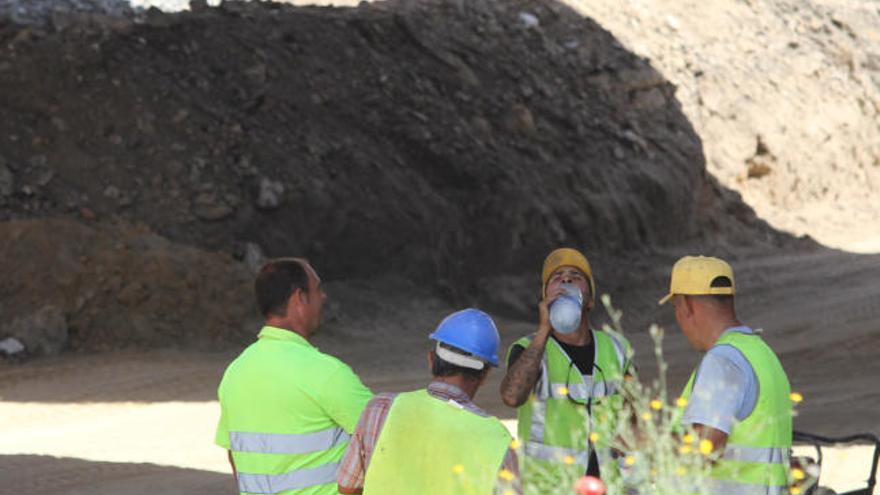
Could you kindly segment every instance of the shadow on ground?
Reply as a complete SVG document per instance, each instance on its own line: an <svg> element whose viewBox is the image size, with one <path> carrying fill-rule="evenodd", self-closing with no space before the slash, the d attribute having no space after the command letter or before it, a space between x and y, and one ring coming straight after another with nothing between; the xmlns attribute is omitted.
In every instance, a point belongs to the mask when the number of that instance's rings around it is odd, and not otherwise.
<svg viewBox="0 0 880 495"><path fill-rule="evenodd" d="M0 455L0 485L5 493L38 493L48 495L115 495L121 493L128 495L148 495L152 494L171 495L183 494L192 495L226 494L233 495L237 492L231 475L191 469L183 469L152 464L99 462L80 459L30 455Z"/></svg>

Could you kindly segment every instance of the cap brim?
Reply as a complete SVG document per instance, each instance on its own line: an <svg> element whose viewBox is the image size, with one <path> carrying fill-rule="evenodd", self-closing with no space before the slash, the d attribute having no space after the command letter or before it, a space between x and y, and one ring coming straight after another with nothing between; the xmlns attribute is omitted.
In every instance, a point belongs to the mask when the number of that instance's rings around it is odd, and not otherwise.
<svg viewBox="0 0 880 495"><path fill-rule="evenodd" d="M658 304L660 305L664 305L667 302L672 298L674 294L670 293L664 297L660 300Z"/></svg>

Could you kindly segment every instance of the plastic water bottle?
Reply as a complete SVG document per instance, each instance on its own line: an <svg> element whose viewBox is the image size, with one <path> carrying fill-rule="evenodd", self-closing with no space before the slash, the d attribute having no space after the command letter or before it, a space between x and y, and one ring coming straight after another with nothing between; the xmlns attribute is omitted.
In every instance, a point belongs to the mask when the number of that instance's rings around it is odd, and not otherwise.
<svg viewBox="0 0 880 495"><path fill-rule="evenodd" d="M579 288L572 284L562 284L560 287L566 291L551 304L549 309L550 313L549 315L551 326L557 331L564 334L568 334L574 332L581 323L583 294Z"/></svg>

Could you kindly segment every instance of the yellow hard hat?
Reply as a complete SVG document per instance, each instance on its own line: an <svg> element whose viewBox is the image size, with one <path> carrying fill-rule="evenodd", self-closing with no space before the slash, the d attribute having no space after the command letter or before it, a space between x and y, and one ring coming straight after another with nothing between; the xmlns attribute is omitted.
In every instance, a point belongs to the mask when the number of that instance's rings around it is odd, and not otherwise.
<svg viewBox="0 0 880 495"><path fill-rule="evenodd" d="M558 248L550 253L544 261L542 272L542 295L546 297L546 289L549 278L559 268L565 266L571 266L577 268L585 274L589 281L591 289L591 293L595 298L596 290L595 282L590 264L586 257L578 250L570 248Z"/></svg>
<svg viewBox="0 0 880 495"><path fill-rule="evenodd" d="M701 256L685 256L677 261L673 267L670 283L670 293L660 300L659 304L664 304L676 294L689 295L735 295L735 285L732 267L726 262L718 258ZM725 277L729 279L731 285L722 287L712 287L712 282L718 277Z"/></svg>

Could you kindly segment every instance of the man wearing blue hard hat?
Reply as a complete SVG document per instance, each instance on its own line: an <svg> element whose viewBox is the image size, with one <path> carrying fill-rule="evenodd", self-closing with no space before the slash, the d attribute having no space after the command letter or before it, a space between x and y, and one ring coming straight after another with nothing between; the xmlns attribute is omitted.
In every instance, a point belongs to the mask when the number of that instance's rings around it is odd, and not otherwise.
<svg viewBox="0 0 880 495"><path fill-rule="evenodd" d="M422 493L437 495L520 493L516 453L510 447L512 438L498 418L490 416L473 403L473 398L486 380L490 367L498 367L499 335L490 315L476 309L466 309L447 316L430 336L435 343L428 355L428 362L433 378L427 388L398 394L380 394L373 398L364 411L340 466L337 482L341 494L388 495Z"/></svg>

